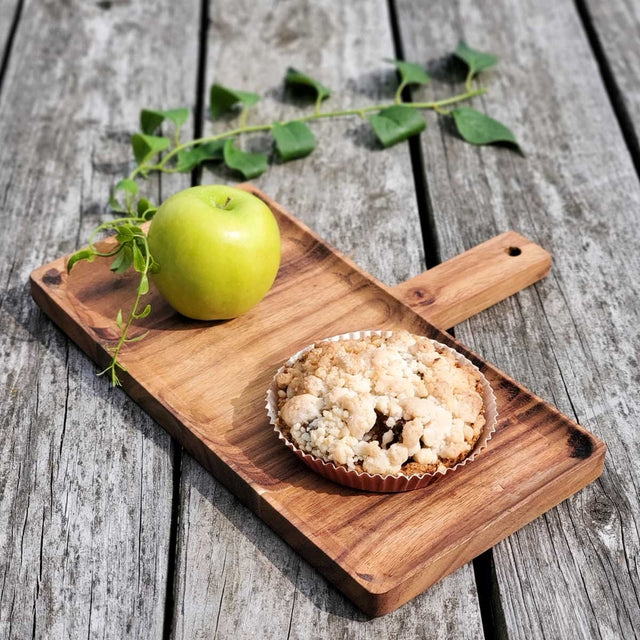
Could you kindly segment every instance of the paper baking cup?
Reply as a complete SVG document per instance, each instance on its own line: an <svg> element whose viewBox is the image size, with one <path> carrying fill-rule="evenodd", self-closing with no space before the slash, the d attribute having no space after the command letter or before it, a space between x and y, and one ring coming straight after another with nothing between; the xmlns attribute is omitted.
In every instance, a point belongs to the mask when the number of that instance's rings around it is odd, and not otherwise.
<svg viewBox="0 0 640 640"><path fill-rule="evenodd" d="M426 487L439 477L457 470L473 462L487 446L495 429L497 418L496 398L490 384L475 365L459 352L442 343L432 340L435 345L452 353L458 362L473 369L479 374L485 411L485 423L482 433L469 455L455 466L431 473L404 475L383 475L356 471L321 459L300 449L283 434L277 422L278 408L278 388L276 382L276 376L307 352L322 342L357 339L374 335L388 337L392 335L393 331L359 331L331 337L310 345L295 354L277 371L267 392L266 401L266 408L271 423L280 440L314 472L336 483L360 490L378 492L402 492Z"/></svg>

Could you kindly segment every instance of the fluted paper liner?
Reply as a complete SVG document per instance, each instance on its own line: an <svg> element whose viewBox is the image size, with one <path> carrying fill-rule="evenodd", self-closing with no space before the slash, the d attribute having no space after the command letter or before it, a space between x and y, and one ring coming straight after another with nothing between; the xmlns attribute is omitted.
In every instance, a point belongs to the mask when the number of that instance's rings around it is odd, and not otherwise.
<svg viewBox="0 0 640 640"><path fill-rule="evenodd" d="M451 473L472 462L487 446L495 429L497 418L496 398L488 381L471 361L459 352L445 344L432 340L435 345L452 353L458 362L473 369L479 374L483 398L485 423L481 435L468 456L454 466L431 473L404 475L389 475L371 474L354 470L324 460L300 449L292 441L285 437L277 423L278 407L278 388L276 382L276 376L307 352L323 342L362 338L374 335L388 337L392 335L393 331L360 331L334 336L309 345L292 356L278 370L267 392L266 401L266 408L271 423L280 440L312 470L322 476L334 482L356 489L379 492L401 492L426 487L440 476Z"/></svg>

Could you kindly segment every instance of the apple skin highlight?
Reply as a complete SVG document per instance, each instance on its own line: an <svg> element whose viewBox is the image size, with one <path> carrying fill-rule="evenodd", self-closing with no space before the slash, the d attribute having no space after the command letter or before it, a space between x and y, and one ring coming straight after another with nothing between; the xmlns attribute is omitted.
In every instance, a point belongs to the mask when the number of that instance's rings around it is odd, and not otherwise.
<svg viewBox="0 0 640 640"><path fill-rule="evenodd" d="M151 276L159 291L176 311L190 318L201 320L219 320L233 318L253 308L266 294L273 284L280 264L280 232L275 218L267 205L251 193L236 188L220 185L196 186L177 193L163 203L152 220L148 234L150 252L159 265L159 270Z"/></svg>

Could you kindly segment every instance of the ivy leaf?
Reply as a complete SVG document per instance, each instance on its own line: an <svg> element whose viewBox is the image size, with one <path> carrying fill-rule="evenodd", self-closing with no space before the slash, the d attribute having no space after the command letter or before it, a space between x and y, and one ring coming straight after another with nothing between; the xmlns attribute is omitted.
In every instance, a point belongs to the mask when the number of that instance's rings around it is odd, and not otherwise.
<svg viewBox="0 0 640 640"><path fill-rule="evenodd" d="M474 109L467 107L458 107L451 111L457 129L464 140L472 144L483 145L499 142L505 142L510 143L519 148L517 141L511 130L501 123Z"/></svg>
<svg viewBox="0 0 640 640"><path fill-rule="evenodd" d="M123 324L123 318L122 309L119 309L116 319L116 323L118 327L118 328L122 328Z"/></svg>
<svg viewBox="0 0 640 640"><path fill-rule="evenodd" d="M140 125L141 131L145 134L154 134L164 121L166 119L170 120L178 129L187 121L190 112L188 108L177 108L169 110L157 110L143 109L140 113Z"/></svg>
<svg viewBox="0 0 640 640"><path fill-rule="evenodd" d="M165 114L161 111L155 110L143 109L140 113L140 128L143 133L151 135L155 133L165 119Z"/></svg>
<svg viewBox="0 0 640 640"><path fill-rule="evenodd" d="M152 309L150 304L147 304L143 310L138 314L136 316L137 319L143 319L150 315L151 309Z"/></svg>
<svg viewBox="0 0 640 640"><path fill-rule="evenodd" d="M134 232L130 226L126 225L123 225L118 228L117 236L116 234L116 239L118 243L123 244L131 241L134 237Z"/></svg>
<svg viewBox="0 0 640 640"><path fill-rule="evenodd" d="M110 268L113 271L118 274L121 274L127 271L127 270L131 265L133 261L133 255L131 247L127 244L128 245L123 245L116 258L112 264Z"/></svg>
<svg viewBox="0 0 640 640"><path fill-rule="evenodd" d="M112 210L119 213L127 213L127 211L116 198L113 194L112 194L109 199L108 203Z"/></svg>
<svg viewBox="0 0 640 640"><path fill-rule="evenodd" d="M171 121L178 128L185 124L189 117L190 113L189 108L184 107L182 108L178 108L162 111L165 117Z"/></svg>
<svg viewBox="0 0 640 640"><path fill-rule="evenodd" d="M149 333L149 331L145 331L143 334L130 338L125 339L126 344L127 343L133 343L138 342L144 339Z"/></svg>
<svg viewBox="0 0 640 640"><path fill-rule="evenodd" d="M137 133L131 137L131 142L135 159L139 165L143 164L150 158L156 154L166 149L170 144L170 139L166 137L161 137Z"/></svg>
<svg viewBox="0 0 640 640"><path fill-rule="evenodd" d="M140 198L137 204L137 209L138 217L142 218L146 220L151 220L157 211L157 206L153 205L148 199L144 198Z"/></svg>
<svg viewBox="0 0 640 640"><path fill-rule="evenodd" d="M197 166L203 162L208 161L212 161L223 160L223 149L225 144L225 140L219 140L196 146L189 150L182 150L177 153L177 162L174 168L180 172L187 173L193 170Z"/></svg>
<svg viewBox="0 0 640 640"><path fill-rule="evenodd" d="M133 260L134 268L137 272L141 273L145 270L146 262L141 250L136 243L132 243L133 251Z"/></svg>
<svg viewBox="0 0 640 640"><path fill-rule="evenodd" d="M317 100L321 101L327 98L331 95L331 90L319 82L295 68L289 67L285 76L285 84L291 87L305 91L310 91L315 93Z"/></svg>
<svg viewBox="0 0 640 640"><path fill-rule="evenodd" d="M467 64L471 77L482 70L494 66L498 63L499 59L498 57L492 54L479 51L471 48L461 39L453 55L455 56Z"/></svg>
<svg viewBox="0 0 640 640"><path fill-rule="evenodd" d="M146 274L143 274L140 280L139 286L138 287L138 291L140 295L144 295L148 293L149 289L149 285L148 278Z"/></svg>
<svg viewBox="0 0 640 640"><path fill-rule="evenodd" d="M144 198L140 198L137 204L137 209L138 217L148 219L149 211L154 213L157 209L148 199L143 197Z"/></svg>
<svg viewBox="0 0 640 640"><path fill-rule="evenodd" d="M114 211L122 213L128 213L128 208L120 203L116 197L116 193L123 190L126 194L127 204L130 195L134 197L138 194L138 184L133 180L127 178L119 181L114 187L109 199L109 204Z"/></svg>
<svg viewBox="0 0 640 640"><path fill-rule="evenodd" d="M307 156L315 149L316 143L315 136L305 123L298 121L294 121L285 124L275 123L274 122L272 132L279 157L285 162Z"/></svg>
<svg viewBox="0 0 640 640"><path fill-rule="evenodd" d="M225 164L230 168L238 171L243 175L245 179L250 179L258 176L266 171L267 165L267 156L263 153L250 153L239 150L234 145L234 140L230 139L226 141L223 151Z"/></svg>
<svg viewBox="0 0 640 640"><path fill-rule="evenodd" d="M426 124L423 118L417 110L411 107L396 105L384 109L369 118L371 124L375 133L383 147L387 148L405 140L412 136L420 133L426 128Z"/></svg>
<svg viewBox="0 0 640 640"><path fill-rule="evenodd" d="M138 184L133 180L127 178L121 180L115 185L114 189L114 193L118 191L124 191L130 194L135 197L138 193Z"/></svg>
<svg viewBox="0 0 640 640"><path fill-rule="evenodd" d="M95 253L90 249L84 249L77 252L70 256L67 263L67 273L69 273L74 265L79 261L84 260L91 262L95 259Z"/></svg>
<svg viewBox="0 0 640 640"><path fill-rule="evenodd" d="M241 103L244 108L249 108L258 102L260 98L259 94L237 90L233 90L218 84L213 84L210 88L210 111L212 118L216 118L220 115L232 109L236 104Z"/></svg>
<svg viewBox="0 0 640 640"><path fill-rule="evenodd" d="M401 83L405 85L415 84L424 85L428 85L430 81L430 77L420 64L392 59L384 59L388 62L396 67L400 73L401 77Z"/></svg>
<svg viewBox="0 0 640 640"><path fill-rule="evenodd" d="M140 217L144 218L145 220L150 221L154 217L158 210L158 207L152 205L152 206L148 207Z"/></svg>

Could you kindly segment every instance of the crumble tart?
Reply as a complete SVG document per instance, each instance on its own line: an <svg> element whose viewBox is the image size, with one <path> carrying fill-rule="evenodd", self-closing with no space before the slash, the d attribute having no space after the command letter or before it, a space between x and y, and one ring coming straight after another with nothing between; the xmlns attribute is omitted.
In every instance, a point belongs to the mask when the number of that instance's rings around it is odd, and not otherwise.
<svg viewBox="0 0 640 640"><path fill-rule="evenodd" d="M358 488L381 491L395 491L424 486L419 480L443 473L472 459L489 439L495 423L495 399L487 382L477 368L461 354L441 343L403 331L395 332L361 332L335 337L311 346L291 358L277 373L268 395L268 410L276 429L287 445L313 469L331 479Z"/></svg>

